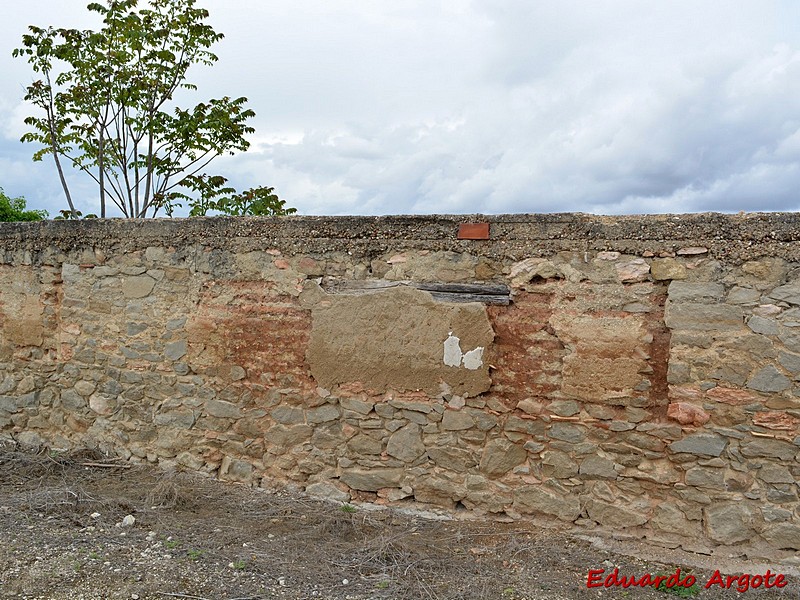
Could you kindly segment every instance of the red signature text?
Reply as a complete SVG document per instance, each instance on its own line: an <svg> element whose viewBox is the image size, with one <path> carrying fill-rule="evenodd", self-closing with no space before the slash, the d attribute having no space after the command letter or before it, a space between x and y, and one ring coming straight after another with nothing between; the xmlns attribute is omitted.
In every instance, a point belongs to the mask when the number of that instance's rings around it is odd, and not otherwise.
<svg viewBox="0 0 800 600"><path fill-rule="evenodd" d="M670 575L654 575L647 573L639 576L635 575L621 575L618 567L608 573L603 569L590 569L587 576L587 588L640 587L690 588L697 583L696 577L691 574L682 575L679 567ZM723 589L734 589L738 592L745 592L750 589L762 587L767 588L784 588L788 583L782 573L772 573L769 569L763 574L722 575L718 569L704 585L705 590L717 586Z"/></svg>

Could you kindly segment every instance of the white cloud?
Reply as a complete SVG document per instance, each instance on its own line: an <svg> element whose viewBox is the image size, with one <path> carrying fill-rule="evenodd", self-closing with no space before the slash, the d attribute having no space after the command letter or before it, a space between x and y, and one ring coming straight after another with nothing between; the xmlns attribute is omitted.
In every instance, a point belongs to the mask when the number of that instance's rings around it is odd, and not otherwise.
<svg viewBox="0 0 800 600"><path fill-rule="evenodd" d="M306 213L387 213L586 211L606 213L797 209L800 178L800 35L792 24L800 21L800 4L772 0L759 4L718 0L645 3L635 0L578 1L454 0L433 3L426 0L366 3L361 0L281 0L274 2L206 0L215 27L226 34L215 68L196 70L192 78L201 88L194 100L223 95L246 95L257 114L251 152L221 159L215 167L239 187L274 185L281 196ZM8 149L19 132L19 95L0 95L0 117ZM22 7L10 22L41 22L40 13ZM0 56L0 68L22 86L21 70ZM33 190L17 169L3 176L24 190ZM54 22L81 12L71 7L45 19ZM16 40L20 34L6 22L0 32Z"/></svg>

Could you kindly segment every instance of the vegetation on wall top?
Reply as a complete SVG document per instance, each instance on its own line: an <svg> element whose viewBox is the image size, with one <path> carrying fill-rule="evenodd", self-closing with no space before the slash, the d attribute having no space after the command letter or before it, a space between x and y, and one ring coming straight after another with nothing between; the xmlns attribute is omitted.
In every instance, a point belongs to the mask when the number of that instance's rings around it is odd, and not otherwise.
<svg viewBox="0 0 800 600"><path fill-rule="evenodd" d="M196 90L187 80L187 71L193 64L211 65L218 60L209 48L223 37L207 23L208 11L195 6L195 0L147 0L145 8L138 8L139 0L107 0L89 4L87 9L102 16L103 26L98 31L31 26L13 56L26 58L40 78L27 87L25 98L39 110L24 121L32 128L21 140L41 145L32 158L37 161L52 154L71 216L78 216L64 170L65 163L85 173L98 185L100 217L106 217L108 207L114 205L126 218L154 217L161 211L170 216L185 200L192 215L201 215L212 209L227 214L257 214L280 215L296 212L275 195L273 188L259 187L238 194L222 176L206 174L205 169L217 156L248 150L247 135L255 131L246 122L256 115L244 97L211 99L187 109L174 105L173 98L179 89Z"/></svg>

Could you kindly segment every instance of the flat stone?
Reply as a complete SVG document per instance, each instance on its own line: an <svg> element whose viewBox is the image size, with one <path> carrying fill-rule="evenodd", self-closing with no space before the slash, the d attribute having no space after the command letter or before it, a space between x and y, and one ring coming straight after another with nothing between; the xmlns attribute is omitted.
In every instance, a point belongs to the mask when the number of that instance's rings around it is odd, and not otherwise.
<svg viewBox="0 0 800 600"><path fill-rule="evenodd" d="M778 360L782 367L794 375L800 374L800 355L782 351L778 356Z"/></svg>
<svg viewBox="0 0 800 600"><path fill-rule="evenodd" d="M774 365L769 365L759 370L753 374L747 383L747 387L761 392L780 392L791 388L792 384L791 380L778 371Z"/></svg>
<svg viewBox="0 0 800 600"><path fill-rule="evenodd" d="M16 388L17 383L15 378L11 375L7 375L0 383L0 394L6 394L12 391Z"/></svg>
<svg viewBox="0 0 800 600"><path fill-rule="evenodd" d="M340 398L340 404L343 409L350 410L365 415L371 412L375 406L375 403L355 398Z"/></svg>
<svg viewBox="0 0 800 600"><path fill-rule="evenodd" d="M205 409L208 414L215 417L226 418L239 418L241 415L241 411L239 407L227 401L210 399L205 402Z"/></svg>
<svg viewBox="0 0 800 600"><path fill-rule="evenodd" d="M16 397L6 396L0 396L0 411L4 411L8 413L12 413L16 412L18 408L17 401Z"/></svg>
<svg viewBox="0 0 800 600"><path fill-rule="evenodd" d="M792 484L796 483L795 479L787 467L770 464L764 464L758 472L758 476L762 481L775 484L778 483L785 483Z"/></svg>
<svg viewBox="0 0 800 600"><path fill-rule="evenodd" d="M444 430L465 430L470 429L475 426L475 422L469 413L462 410L457 411L453 410L446 410L441 421L441 428Z"/></svg>
<svg viewBox="0 0 800 600"><path fill-rule="evenodd" d="M565 277L552 262L541 258L529 258L512 265L510 271L511 287L519 287L538 279L545 280L557 278L562 279Z"/></svg>
<svg viewBox="0 0 800 600"><path fill-rule="evenodd" d="M782 325L792 328L800 327L800 307L795 307L782 312L778 316Z"/></svg>
<svg viewBox="0 0 800 600"><path fill-rule="evenodd" d="M458 472L465 472L477 465L477 460L473 452L463 449L451 447L436 447L427 449L427 453L431 460L442 468Z"/></svg>
<svg viewBox="0 0 800 600"><path fill-rule="evenodd" d="M780 331L778 323L775 319L766 318L757 315L753 315L748 319L747 324L748 326L753 332L764 335L778 335Z"/></svg>
<svg viewBox="0 0 800 600"><path fill-rule="evenodd" d="M692 246L690 247L684 247L677 250L676 254L682 256L689 256L700 255L708 253L708 249L706 247L698 246Z"/></svg>
<svg viewBox="0 0 800 600"><path fill-rule="evenodd" d="M195 424L195 416L192 410L173 410L175 411L158 412L154 418L154 424L160 426L181 428L182 429L189 429Z"/></svg>
<svg viewBox="0 0 800 600"><path fill-rule="evenodd" d="M61 392L61 403L64 408L73 411L77 411L86 407L87 403L85 399L73 390L68 389Z"/></svg>
<svg viewBox="0 0 800 600"><path fill-rule="evenodd" d="M225 456L221 464L219 473L221 479L243 482L247 482L251 481L254 471L253 465L243 460L235 459Z"/></svg>
<svg viewBox="0 0 800 600"><path fill-rule="evenodd" d="M188 347L187 340L179 340L165 344L164 354L166 358L173 361L177 361L187 354Z"/></svg>
<svg viewBox="0 0 800 600"><path fill-rule="evenodd" d="M773 548L784 550L800 550L800 525L789 523L779 523L765 529L762 535Z"/></svg>
<svg viewBox="0 0 800 600"><path fill-rule="evenodd" d="M340 416L340 411L337 406L330 404L327 404L306 410L306 421L310 424L318 424L337 420Z"/></svg>
<svg viewBox="0 0 800 600"><path fill-rule="evenodd" d="M691 524L684 513L672 504L667 502L661 502L656 506L653 517L650 521L650 525L659 530L679 533L683 534L691 529Z"/></svg>
<svg viewBox="0 0 800 600"><path fill-rule="evenodd" d="M452 507L455 502L464 498L466 491L460 484L445 477L437 476L427 476L419 479L414 486L414 497L416 501L448 507Z"/></svg>
<svg viewBox="0 0 800 600"><path fill-rule="evenodd" d="M125 277L123 281L122 288L123 295L127 298L131 298L133 299L146 297L151 293L155 285L156 281L152 278L146 275L142 275L140 276L135 276Z"/></svg>
<svg viewBox="0 0 800 600"><path fill-rule="evenodd" d="M769 295L770 298L777 301L781 301L796 305L800 305L800 281L797 281L778 287L772 291Z"/></svg>
<svg viewBox="0 0 800 600"><path fill-rule="evenodd" d="M490 476L495 477L506 473L518 465L526 461L528 454L524 448L504 438L497 438L490 441L485 447L481 459L479 467L480 471Z"/></svg>
<svg viewBox="0 0 800 600"><path fill-rule="evenodd" d="M610 420L614 418L616 414L613 408L607 406L590 404L586 406L586 410L588 414L592 417L596 419L605 420Z"/></svg>
<svg viewBox="0 0 800 600"><path fill-rule="evenodd" d="M352 498L348 492L341 490L331 483L327 482L318 482L308 485L304 491L310 496L316 498L338 502L347 502Z"/></svg>
<svg viewBox="0 0 800 600"><path fill-rule="evenodd" d="M724 473L723 469L704 467L693 467L686 472L685 483L696 487L703 487L717 489L725 489L724 477Z"/></svg>
<svg viewBox="0 0 800 600"><path fill-rule="evenodd" d="M96 385L94 382L82 380L75 383L74 388L76 392L82 396L86 397L91 395L96 390Z"/></svg>
<svg viewBox="0 0 800 600"><path fill-rule="evenodd" d="M17 386L16 390L17 394L22 395L27 394L35 390L36 384L34 378L30 376L22 378Z"/></svg>
<svg viewBox="0 0 800 600"><path fill-rule="evenodd" d="M665 443L656 437L657 428L654 428L653 430L647 433L631 432L627 432L619 436L621 440L637 448L654 452L662 452L665 448Z"/></svg>
<svg viewBox="0 0 800 600"><path fill-rule="evenodd" d="M647 313L652 312L654 307L652 305L644 304L640 302L632 302L634 303L625 304L622 308L623 311L633 313Z"/></svg>
<svg viewBox="0 0 800 600"><path fill-rule="evenodd" d="M753 314L760 316L767 317L777 315L781 313L783 309L775 304L762 304L752 309Z"/></svg>
<svg viewBox="0 0 800 600"><path fill-rule="evenodd" d="M584 441L586 437L586 429L582 426L569 423L554 423L547 432L548 436L552 438L573 443L578 443Z"/></svg>
<svg viewBox="0 0 800 600"><path fill-rule="evenodd" d="M507 419L503 429L506 431L511 431L525 433L529 435L543 435L546 429L547 423L543 420L539 419L523 418L511 414Z"/></svg>
<svg viewBox="0 0 800 600"><path fill-rule="evenodd" d="M148 323L132 322L127 324L127 336L132 337L144 331L149 327Z"/></svg>
<svg viewBox="0 0 800 600"><path fill-rule="evenodd" d="M542 453L542 471L545 476L552 477L559 479L568 479L577 475L579 471L579 467L566 452L555 450L548 450Z"/></svg>
<svg viewBox="0 0 800 600"><path fill-rule="evenodd" d="M639 461L638 468L624 468L621 474L622 477L646 481L662 485L678 483L681 478L680 474L672 464L667 460ZM622 462L622 458L617 459Z"/></svg>
<svg viewBox="0 0 800 600"><path fill-rule="evenodd" d="M365 434L359 434L351 438L347 443L347 449L357 455L380 455L383 450L383 445L382 441Z"/></svg>
<svg viewBox="0 0 800 600"><path fill-rule="evenodd" d="M758 290L750 288L736 286L728 293L727 302L731 304L752 304L757 302L760 300L761 294Z"/></svg>
<svg viewBox="0 0 800 600"><path fill-rule="evenodd" d="M749 458L756 457L765 457L776 458L787 461L793 459L797 453L796 447L791 443L778 440L759 438L740 443L740 451L742 455Z"/></svg>
<svg viewBox="0 0 800 600"><path fill-rule="evenodd" d="M788 510L770 505L761 506L761 512L765 522L769 523L784 522L791 521L792 516L792 512Z"/></svg>
<svg viewBox="0 0 800 600"><path fill-rule="evenodd" d="M773 484L767 487L767 499L770 503L779 504L796 504L798 500L797 484ZM757 491L752 491L753 499L761 500L761 492Z"/></svg>
<svg viewBox="0 0 800 600"><path fill-rule="evenodd" d="M744 325L742 309L738 306L691 303L678 303L668 302L665 312L665 323L670 329L681 330L708 331L733 331L742 329Z"/></svg>
<svg viewBox="0 0 800 600"><path fill-rule="evenodd" d="M644 524L649 520L646 515L617 504L613 504L594 499L589 499L586 503L586 507L589 517L602 525L615 529L622 529L639 526Z"/></svg>
<svg viewBox="0 0 800 600"><path fill-rule="evenodd" d="M170 331L174 331L179 330L183 328L187 321L187 317L182 317L168 320L166 324L166 328Z"/></svg>
<svg viewBox="0 0 800 600"><path fill-rule="evenodd" d="M541 443L531 441L527 441L523 447L529 452L534 453L538 453L542 451L545 447L545 445Z"/></svg>
<svg viewBox="0 0 800 600"><path fill-rule="evenodd" d="M547 409L554 414L565 417L574 416L580 412L580 406L577 402L570 400L556 400L547 405Z"/></svg>
<svg viewBox="0 0 800 600"><path fill-rule="evenodd" d="M89 406L91 410L98 414L105 416L110 415L114 409L114 404L112 400L100 394L94 394L89 399Z"/></svg>
<svg viewBox="0 0 800 600"><path fill-rule="evenodd" d="M557 493L547 489L540 485L529 485L514 489L513 496L513 506L519 513L540 513L553 516L562 521L572 522L580 516L581 508L579 499L575 496Z"/></svg>
<svg viewBox="0 0 800 600"><path fill-rule="evenodd" d="M652 416L650 412L644 409L635 407L627 407L624 412L626 420L632 423L639 423L643 421L648 420Z"/></svg>
<svg viewBox="0 0 800 600"><path fill-rule="evenodd" d="M404 410L409 410L417 412L425 413L427 414L433 410L431 404L426 402L399 400L393 399L388 402L389 405L397 409Z"/></svg>
<svg viewBox="0 0 800 600"><path fill-rule="evenodd" d="M722 386L718 386L709 390L705 393L710 399L734 406L746 405L760 402L762 399L761 397L748 391L734 388L730 388Z"/></svg>
<svg viewBox="0 0 800 600"><path fill-rule="evenodd" d="M713 541L720 544L730 545L750 540L754 537L756 533L753 527L755 516L752 511L747 505L740 503L717 503L703 508L703 523L707 536Z"/></svg>
<svg viewBox="0 0 800 600"><path fill-rule="evenodd" d="M232 365L229 370L228 377L233 381L239 381L246 378L247 374L246 370L242 366L238 365Z"/></svg>
<svg viewBox="0 0 800 600"><path fill-rule="evenodd" d="M311 438L314 431L310 426L302 424L296 425L276 425L272 427L265 433L264 437L265 441L281 448L288 448L304 442ZM332 444L336 444L337 440L332 440Z"/></svg>
<svg viewBox="0 0 800 600"><path fill-rule="evenodd" d="M753 416L753 424L774 431L787 431L792 432L797 431L800 424L800 418L793 416L784 410L777 410L775 411L764 411L756 412Z"/></svg>
<svg viewBox="0 0 800 600"><path fill-rule="evenodd" d="M305 423L305 416L303 410L299 407L282 405L276 407L270 411L270 415L276 422L284 424L298 424Z"/></svg>
<svg viewBox="0 0 800 600"><path fill-rule="evenodd" d="M653 279L657 281L668 280L681 280L686 278L686 268L678 261L672 258L658 258L651 261L651 272Z"/></svg>
<svg viewBox="0 0 800 600"><path fill-rule="evenodd" d="M629 431L635 428L636 426L635 424L624 421L613 420L609 425L609 430L614 432L618 432Z"/></svg>
<svg viewBox="0 0 800 600"><path fill-rule="evenodd" d="M614 462L598 455L586 457L580 464L579 474L584 478L589 479L616 479L618 476Z"/></svg>
<svg viewBox="0 0 800 600"><path fill-rule="evenodd" d="M644 259L634 259L628 262L619 263L615 264L616 271L620 282L625 283L631 283L645 281L649 278L650 266Z"/></svg>
<svg viewBox="0 0 800 600"><path fill-rule="evenodd" d="M425 453L425 447L422 441L421 432L421 428L414 423L410 423L392 434L389 438L386 451L389 455L405 462L412 462Z"/></svg>
<svg viewBox="0 0 800 600"><path fill-rule="evenodd" d="M175 458L176 463L189 469L195 471L199 471L203 469L206 464L202 457L190 451L186 451L178 454Z"/></svg>
<svg viewBox="0 0 800 600"><path fill-rule="evenodd" d="M517 408L527 414L533 415L537 415L541 413L544 407L543 403L530 399L524 399L517 404Z"/></svg>
<svg viewBox="0 0 800 600"><path fill-rule="evenodd" d="M701 408L693 404L682 402L670 403L668 407L667 416L675 420L684 425L689 425L700 426L708 422L710 418L709 414Z"/></svg>
<svg viewBox="0 0 800 600"><path fill-rule="evenodd" d="M715 283L697 283L681 281L673 281L668 288L668 298L670 302L718 302L723 298L725 289L723 285Z"/></svg>
<svg viewBox="0 0 800 600"><path fill-rule="evenodd" d="M417 424L423 426L429 423L428 418L425 414L413 411L403 410L400 415L402 418Z"/></svg>
<svg viewBox="0 0 800 600"><path fill-rule="evenodd" d="M404 475L405 470L401 468L374 468L369 470L353 469L344 470L341 475L340 480L351 488L362 491L368 491L375 492L382 488L395 487L399 487L401 481Z"/></svg>
<svg viewBox="0 0 800 600"><path fill-rule="evenodd" d="M688 436L681 440L673 442L669 445L670 450L676 453L685 453L699 455L716 456L720 456L728 443L727 439L715 434L697 433Z"/></svg>

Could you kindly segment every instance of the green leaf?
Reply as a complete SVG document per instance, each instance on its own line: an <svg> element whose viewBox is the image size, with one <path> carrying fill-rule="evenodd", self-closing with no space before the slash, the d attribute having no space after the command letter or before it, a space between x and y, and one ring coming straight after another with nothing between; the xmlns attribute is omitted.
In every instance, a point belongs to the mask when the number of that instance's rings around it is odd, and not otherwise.
<svg viewBox="0 0 800 600"><path fill-rule="evenodd" d="M219 59L209 49L224 36L206 23L210 13L195 6L195 0L108 0L91 2L86 9L102 16L102 27L92 30L30 26L12 56L25 59L41 78L27 87L25 98L38 112L24 120L30 130L21 137L22 142L38 144L32 158L38 161L50 154L59 170L62 164L84 172L97 183L100 194L115 204L125 216L136 217L162 210L169 215L185 201L194 215L215 211L230 214L290 214L283 201L258 192L239 195L219 177L197 174L218 156L248 150L247 136L255 131L247 122L255 116L244 97L213 99L189 109L171 106L176 89L197 90L187 78L189 67L198 64L212 65Z"/></svg>

